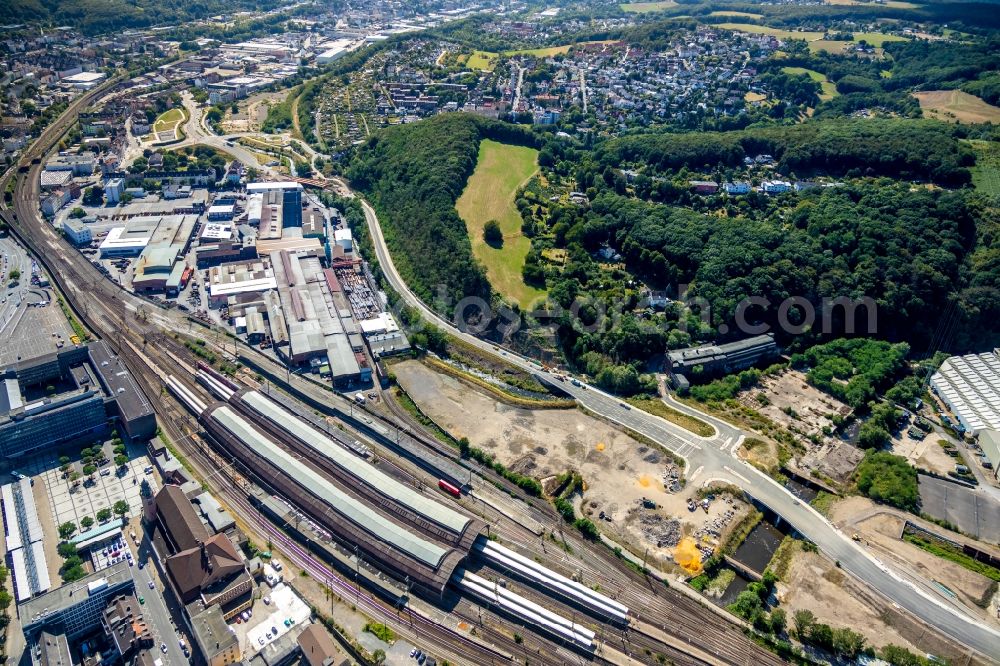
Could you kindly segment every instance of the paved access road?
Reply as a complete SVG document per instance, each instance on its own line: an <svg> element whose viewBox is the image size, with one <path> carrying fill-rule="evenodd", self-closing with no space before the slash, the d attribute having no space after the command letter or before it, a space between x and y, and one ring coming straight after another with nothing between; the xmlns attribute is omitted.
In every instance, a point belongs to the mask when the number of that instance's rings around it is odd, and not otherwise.
<svg viewBox="0 0 1000 666"><path fill-rule="evenodd" d="M687 464L686 475L690 481L700 483L714 479L733 483L786 520L800 533L815 544L846 571L882 594L890 601L957 641L995 660L1000 661L1000 633L934 598L894 572L837 529L824 517L765 474L739 459L735 452L747 432L670 399L671 406L712 424L717 432L713 437L702 438L660 418L628 405L617 398L586 384L557 379L555 374L544 371L539 364L463 332L431 310L412 292L398 274L387 247L375 212L370 205L362 201L368 226L380 265L390 284L410 306L418 310L425 320L489 354L497 356L562 388L582 405L593 412L646 436L684 458Z"/></svg>

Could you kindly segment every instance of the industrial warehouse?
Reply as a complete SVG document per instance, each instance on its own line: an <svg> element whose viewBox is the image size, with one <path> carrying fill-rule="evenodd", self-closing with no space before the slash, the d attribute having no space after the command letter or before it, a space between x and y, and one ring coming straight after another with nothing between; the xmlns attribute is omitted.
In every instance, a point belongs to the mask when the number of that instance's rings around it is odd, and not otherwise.
<svg viewBox="0 0 1000 666"><path fill-rule="evenodd" d="M110 178L104 188L111 207L96 208L79 220L62 211L55 216L69 239L106 275L130 291L194 314L201 322L224 325L248 343L290 366L312 373L342 390L370 386L375 374L386 377L378 359L407 351L410 344L386 309L386 299L354 249L352 235L340 213L306 192L299 181L249 182L244 191L211 191L198 185L164 185L159 193L143 189L151 184L125 189L125 178ZM235 161L226 172L238 183L245 169ZM119 201L126 193L132 198L126 202Z"/></svg>
<svg viewBox="0 0 1000 666"><path fill-rule="evenodd" d="M174 376L168 378L167 387L197 417L217 451L263 488L302 513L304 517L347 549L352 549L369 564L432 601L441 601L448 587L485 602L580 649L593 650L595 633L591 630L508 590L503 590L464 569L470 557L521 578L542 593L553 595L604 622L620 625L628 624L628 607L486 539L485 523L396 480L366 460L362 452L347 447L292 413L263 393L243 388L205 366L197 371L197 382L217 400L202 399L193 388ZM460 493L461 480L442 480L442 485Z"/></svg>

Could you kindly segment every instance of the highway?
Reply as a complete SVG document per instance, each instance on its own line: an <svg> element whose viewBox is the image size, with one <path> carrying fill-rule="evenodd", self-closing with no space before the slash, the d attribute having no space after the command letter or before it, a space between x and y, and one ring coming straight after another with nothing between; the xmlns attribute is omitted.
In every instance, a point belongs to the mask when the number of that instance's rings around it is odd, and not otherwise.
<svg viewBox="0 0 1000 666"><path fill-rule="evenodd" d="M558 380L555 374L545 371L538 363L464 332L429 308L407 286L395 268L374 209L362 200L367 223L380 266L389 283L408 305L419 311L424 319L478 349L559 386L590 411L647 437L685 460L688 481L701 483L714 479L732 483L788 521L796 530L857 579L876 590L892 603L948 636L989 658L1000 661L1000 633L930 595L889 568L840 531L812 507L801 502L784 487L738 457L735 450L749 433L675 401L670 401L671 406L710 423L716 430L715 436L703 438L658 417L623 403L617 398L587 384Z"/></svg>

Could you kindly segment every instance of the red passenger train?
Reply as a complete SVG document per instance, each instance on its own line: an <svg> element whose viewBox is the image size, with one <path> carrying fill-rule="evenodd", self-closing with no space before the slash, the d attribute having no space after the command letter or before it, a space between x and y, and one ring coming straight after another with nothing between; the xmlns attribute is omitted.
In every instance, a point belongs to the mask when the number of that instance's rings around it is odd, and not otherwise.
<svg viewBox="0 0 1000 666"><path fill-rule="evenodd" d="M449 494L457 498L461 496L461 492L459 488L454 485L443 479L440 479L438 483L440 489Z"/></svg>

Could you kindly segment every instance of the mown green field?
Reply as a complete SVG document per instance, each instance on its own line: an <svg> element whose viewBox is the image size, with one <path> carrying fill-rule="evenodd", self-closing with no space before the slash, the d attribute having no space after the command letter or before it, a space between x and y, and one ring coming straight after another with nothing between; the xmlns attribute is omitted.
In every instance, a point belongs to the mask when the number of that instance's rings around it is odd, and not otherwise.
<svg viewBox="0 0 1000 666"><path fill-rule="evenodd" d="M599 44L612 43L613 39L604 41L590 41L556 46L504 51L502 55L507 56L529 55L544 58L567 53L572 47L584 44ZM467 56L463 66L476 70L491 71L495 68L497 59L501 55L496 52L474 51L471 55Z"/></svg>
<svg viewBox="0 0 1000 666"><path fill-rule="evenodd" d="M715 25L717 28L756 34L763 34L772 35L780 39L800 39L808 41L813 41L821 39L825 33L812 31L794 31L774 28L769 26L743 23L720 23Z"/></svg>
<svg viewBox="0 0 1000 666"><path fill-rule="evenodd" d="M620 7L624 12L643 13L655 12L674 7L678 4L673 0L662 0L651 2L637 2L621 4Z"/></svg>
<svg viewBox="0 0 1000 666"><path fill-rule="evenodd" d="M708 14L708 16L723 16L737 18L764 19L764 15L754 13L739 11L733 11L721 10L719 11L713 11Z"/></svg>
<svg viewBox="0 0 1000 666"><path fill-rule="evenodd" d="M175 128L176 126L184 121L185 117L183 110L179 108L174 108L166 111L157 118L154 123L154 131L160 132Z"/></svg>
<svg viewBox="0 0 1000 666"><path fill-rule="evenodd" d="M504 144L490 140L483 140L480 144L477 166L456 204L456 209L466 224L475 258L485 266L492 287L505 298L524 307L546 292L525 284L522 275L525 259L530 249L530 239L522 235L520 215L514 204L518 189L538 171L537 159L538 151L531 148ZM505 238L502 247L496 248L487 245L483 238L484 227L489 220L497 220Z"/></svg>
<svg viewBox="0 0 1000 666"><path fill-rule="evenodd" d="M973 140L968 142L976 152L976 165L971 170L973 182L976 190L994 197L1000 197L1000 143L982 140Z"/></svg>
<svg viewBox="0 0 1000 666"><path fill-rule="evenodd" d="M821 73L810 69L799 67L783 67L782 71L787 74L806 74L813 80L820 83L822 91L819 96L821 100L826 101L834 98L839 94L835 85L831 82Z"/></svg>

